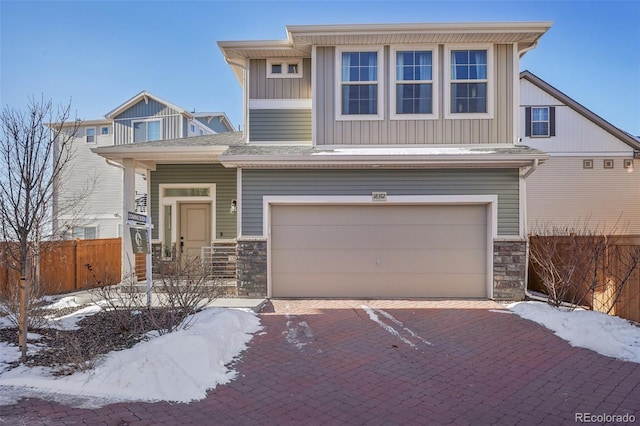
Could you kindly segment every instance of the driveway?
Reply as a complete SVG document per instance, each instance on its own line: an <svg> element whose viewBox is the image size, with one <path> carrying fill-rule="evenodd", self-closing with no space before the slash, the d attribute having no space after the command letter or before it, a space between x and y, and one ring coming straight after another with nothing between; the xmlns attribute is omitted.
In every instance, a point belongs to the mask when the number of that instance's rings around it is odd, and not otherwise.
<svg viewBox="0 0 640 426"><path fill-rule="evenodd" d="M116 404L93 410L76 409L37 399L21 400L17 405L0 407L0 424L57 425L75 424L108 425L209 424L258 425L399 424L476 424L535 425L574 424L577 412L584 419L601 420L603 415L616 416L604 420L623 420L631 415L640 422L640 365L602 356L586 349L574 348L543 327L509 313L496 303L485 301L346 301L272 300L260 314L264 330L254 337L248 350L234 366L238 373L237 379L213 390L205 400L188 404L152 403Z"/></svg>

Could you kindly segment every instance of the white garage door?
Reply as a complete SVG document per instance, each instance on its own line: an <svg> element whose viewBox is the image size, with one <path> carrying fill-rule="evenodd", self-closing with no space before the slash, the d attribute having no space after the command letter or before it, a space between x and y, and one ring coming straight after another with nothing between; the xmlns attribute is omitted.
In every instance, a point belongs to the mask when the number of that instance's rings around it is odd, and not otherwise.
<svg viewBox="0 0 640 426"><path fill-rule="evenodd" d="M487 241L487 209L483 205L273 205L271 211L271 296L276 297L356 297L360 298L441 297L487 297L486 285Z"/></svg>

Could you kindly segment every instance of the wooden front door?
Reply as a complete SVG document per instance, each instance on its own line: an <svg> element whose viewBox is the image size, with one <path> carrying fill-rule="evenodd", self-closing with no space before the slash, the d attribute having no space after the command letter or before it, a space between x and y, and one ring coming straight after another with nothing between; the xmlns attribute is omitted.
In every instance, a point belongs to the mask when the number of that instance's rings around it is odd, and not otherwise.
<svg viewBox="0 0 640 426"><path fill-rule="evenodd" d="M199 258L201 254L201 247L211 245L211 203L182 203L180 206L180 227L179 231L180 238L181 256L185 256L189 258Z"/></svg>

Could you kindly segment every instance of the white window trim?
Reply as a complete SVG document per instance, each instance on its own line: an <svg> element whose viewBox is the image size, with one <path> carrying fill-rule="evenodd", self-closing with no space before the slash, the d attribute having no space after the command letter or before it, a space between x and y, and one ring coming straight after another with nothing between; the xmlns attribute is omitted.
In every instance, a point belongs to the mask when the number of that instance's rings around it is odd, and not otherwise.
<svg viewBox="0 0 640 426"><path fill-rule="evenodd" d="M110 130L109 126L101 126L100 129L100 135L109 135L111 133ZM107 129L107 132L105 133L103 133L103 129Z"/></svg>
<svg viewBox="0 0 640 426"><path fill-rule="evenodd" d="M383 120L384 118L384 63L384 50L383 46L371 46L363 45L361 46L354 46L336 47L335 52L335 116L337 121L362 121ZM342 115L342 84L341 77L342 73L341 66L341 58L343 52L362 52L364 51L374 51L378 53L378 60L377 83L378 87L377 94L377 114L364 114Z"/></svg>
<svg viewBox="0 0 640 426"><path fill-rule="evenodd" d="M444 95L445 103L444 119L494 119L494 92L495 86L493 53L494 49L492 44L451 44L445 46L444 82L445 86ZM455 50L487 50L487 113L451 113L451 52ZM473 80L464 80L464 82L472 82ZM485 82L485 80L474 80L480 82Z"/></svg>
<svg viewBox="0 0 640 426"><path fill-rule="evenodd" d="M439 110L438 69L438 46L431 44L423 44L421 45L395 45L391 47L390 52L391 57L390 84L392 86L390 89L390 120L426 120L439 118ZM396 111L396 87L398 83L414 84L418 84L423 81L401 81L397 81L396 67L397 51L432 51L432 112L429 114L398 114Z"/></svg>
<svg viewBox="0 0 640 426"><path fill-rule="evenodd" d="M143 119L133 120L131 122L131 142L135 144L134 135L134 131L135 123L144 122L146 123L151 122L156 122L156 121L160 123L160 138L157 140L162 140L164 139L163 134L163 119L161 118L151 118L147 119ZM141 141L137 142L138 143L143 142L147 142L150 140L146 139L145 141ZM148 137L148 130L147 132L147 139Z"/></svg>
<svg viewBox="0 0 640 426"><path fill-rule="evenodd" d="M85 142L89 144L93 144L97 143L97 128L95 127L89 127L85 128ZM92 135L94 139L93 141L89 141L88 139L89 135L86 132L90 130L94 130L94 134Z"/></svg>
<svg viewBox="0 0 640 426"><path fill-rule="evenodd" d="M550 136L551 125L550 114L550 106L531 106L530 126L530 138L549 138ZM535 121L535 123L542 123L547 122L547 133L543 135L534 134L534 118L533 120L534 114L534 109L547 109L547 120L541 120Z"/></svg>
<svg viewBox="0 0 640 426"><path fill-rule="evenodd" d="M267 60L267 78L302 78L303 74L303 62L302 58L272 58ZM282 73L272 73L272 65L275 65L279 63L282 67ZM297 65L298 73L289 73L289 65Z"/></svg>

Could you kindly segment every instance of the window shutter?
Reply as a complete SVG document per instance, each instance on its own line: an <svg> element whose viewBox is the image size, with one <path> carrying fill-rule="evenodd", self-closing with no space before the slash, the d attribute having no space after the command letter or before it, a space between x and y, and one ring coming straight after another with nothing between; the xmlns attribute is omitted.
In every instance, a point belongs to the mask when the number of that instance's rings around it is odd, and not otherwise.
<svg viewBox="0 0 640 426"><path fill-rule="evenodd" d="M555 136L555 107L549 107L549 135L551 136Z"/></svg>
<svg viewBox="0 0 640 426"><path fill-rule="evenodd" d="M531 135L531 107L526 107L525 110L525 136L530 137Z"/></svg>

